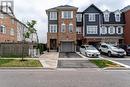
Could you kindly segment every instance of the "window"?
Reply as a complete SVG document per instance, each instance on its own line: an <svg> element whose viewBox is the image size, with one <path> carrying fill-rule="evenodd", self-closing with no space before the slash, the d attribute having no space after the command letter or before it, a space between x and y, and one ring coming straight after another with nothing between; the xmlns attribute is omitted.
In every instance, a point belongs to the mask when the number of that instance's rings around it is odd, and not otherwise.
<svg viewBox="0 0 130 87"><path fill-rule="evenodd" d="M69 32L73 32L73 24L69 24L68 29Z"/></svg>
<svg viewBox="0 0 130 87"><path fill-rule="evenodd" d="M89 13L89 20L90 22L94 22L95 20L95 14L91 13L90 15Z"/></svg>
<svg viewBox="0 0 130 87"><path fill-rule="evenodd" d="M57 31L57 25L52 25L51 23L50 28L50 32L52 33L56 33Z"/></svg>
<svg viewBox="0 0 130 87"><path fill-rule="evenodd" d="M11 23L14 24L15 22L15 20L13 19L11 19Z"/></svg>
<svg viewBox="0 0 130 87"><path fill-rule="evenodd" d="M109 28L109 34L115 34L115 27L111 26Z"/></svg>
<svg viewBox="0 0 130 87"><path fill-rule="evenodd" d="M100 28L100 34L107 34L107 27L103 26Z"/></svg>
<svg viewBox="0 0 130 87"><path fill-rule="evenodd" d="M11 28L10 32L10 36L11 34L13 37L14 33L15 33L13 28Z"/></svg>
<svg viewBox="0 0 130 87"><path fill-rule="evenodd" d="M62 18L66 19L70 19L73 18L73 11L62 11Z"/></svg>
<svg viewBox="0 0 130 87"><path fill-rule="evenodd" d="M120 22L120 15L121 14L117 13L116 12L115 17L116 22Z"/></svg>
<svg viewBox="0 0 130 87"><path fill-rule="evenodd" d="M81 27L77 27L76 29L76 33L79 34L83 33L81 31Z"/></svg>
<svg viewBox="0 0 130 87"><path fill-rule="evenodd" d="M118 26L116 29L116 33L119 34L123 34L123 27L122 26Z"/></svg>
<svg viewBox="0 0 130 87"><path fill-rule="evenodd" d="M109 22L109 16L110 18L109 13L105 13L104 16L104 20L105 22Z"/></svg>
<svg viewBox="0 0 130 87"><path fill-rule="evenodd" d="M57 20L57 12L50 12L50 20Z"/></svg>
<svg viewBox="0 0 130 87"><path fill-rule="evenodd" d="M77 21L78 22L82 22L82 14L78 14L76 15Z"/></svg>
<svg viewBox="0 0 130 87"><path fill-rule="evenodd" d="M87 34L97 34L97 26L87 26Z"/></svg>
<svg viewBox="0 0 130 87"><path fill-rule="evenodd" d="M63 23L61 26L61 32L65 32L66 28L66 25Z"/></svg>
<svg viewBox="0 0 130 87"><path fill-rule="evenodd" d="M1 25L0 28L0 33L5 34L6 34L6 27L3 25Z"/></svg>
<svg viewBox="0 0 130 87"><path fill-rule="evenodd" d="M0 18L3 19L4 18L4 14L0 13Z"/></svg>

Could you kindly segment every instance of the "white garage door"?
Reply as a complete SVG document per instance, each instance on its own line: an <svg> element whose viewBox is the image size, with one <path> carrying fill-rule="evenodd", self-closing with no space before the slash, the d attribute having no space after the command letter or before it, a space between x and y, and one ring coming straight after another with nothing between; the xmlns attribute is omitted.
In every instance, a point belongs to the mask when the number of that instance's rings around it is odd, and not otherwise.
<svg viewBox="0 0 130 87"><path fill-rule="evenodd" d="M61 45L61 52L75 52L75 47L73 42L62 42Z"/></svg>

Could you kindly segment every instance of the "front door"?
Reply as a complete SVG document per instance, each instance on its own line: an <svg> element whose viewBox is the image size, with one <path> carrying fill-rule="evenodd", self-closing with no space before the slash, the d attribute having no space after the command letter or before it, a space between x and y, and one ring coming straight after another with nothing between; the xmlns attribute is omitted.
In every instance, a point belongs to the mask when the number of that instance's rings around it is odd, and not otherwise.
<svg viewBox="0 0 130 87"><path fill-rule="evenodd" d="M57 50L57 40L55 39L50 39L50 50Z"/></svg>

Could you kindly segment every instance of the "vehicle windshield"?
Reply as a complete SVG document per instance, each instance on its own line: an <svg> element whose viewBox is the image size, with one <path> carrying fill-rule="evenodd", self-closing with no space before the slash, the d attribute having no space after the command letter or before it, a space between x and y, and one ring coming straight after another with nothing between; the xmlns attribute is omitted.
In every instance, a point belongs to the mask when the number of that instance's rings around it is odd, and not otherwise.
<svg viewBox="0 0 130 87"><path fill-rule="evenodd" d="M96 50L96 48L92 46L89 46L85 48L88 50Z"/></svg>
<svg viewBox="0 0 130 87"><path fill-rule="evenodd" d="M128 45L129 50L130 49L130 45Z"/></svg>

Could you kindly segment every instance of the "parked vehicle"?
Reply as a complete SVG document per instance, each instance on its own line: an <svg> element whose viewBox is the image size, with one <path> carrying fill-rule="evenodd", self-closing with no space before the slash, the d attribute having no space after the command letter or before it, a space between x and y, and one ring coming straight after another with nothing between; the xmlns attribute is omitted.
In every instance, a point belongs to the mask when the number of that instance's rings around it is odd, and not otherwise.
<svg viewBox="0 0 130 87"><path fill-rule="evenodd" d="M99 57L100 55L100 53L94 46L90 45L82 45L80 48L80 53L86 56L91 57Z"/></svg>
<svg viewBox="0 0 130 87"><path fill-rule="evenodd" d="M119 45L117 46L125 50L128 56L129 54L130 56L130 45Z"/></svg>
<svg viewBox="0 0 130 87"><path fill-rule="evenodd" d="M103 53L107 53L109 57L113 56L124 57L126 54L125 50L121 48L116 47L112 45L104 43L105 44L101 44L100 48L99 46L99 51Z"/></svg>

